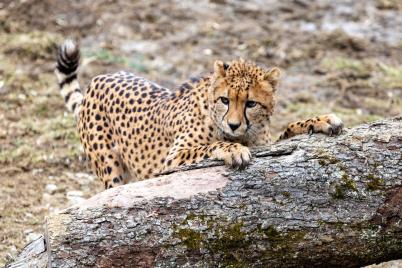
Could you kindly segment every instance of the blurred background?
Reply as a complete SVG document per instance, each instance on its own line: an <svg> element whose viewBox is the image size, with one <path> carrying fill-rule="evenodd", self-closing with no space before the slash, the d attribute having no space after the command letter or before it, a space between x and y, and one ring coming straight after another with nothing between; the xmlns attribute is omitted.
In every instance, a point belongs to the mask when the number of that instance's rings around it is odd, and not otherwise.
<svg viewBox="0 0 402 268"><path fill-rule="evenodd" d="M74 37L81 45L83 57L79 79L83 87L97 74L124 69L145 77L167 87L175 87L190 77L210 72L216 59L228 61L241 57L267 67L278 66L285 72L279 90L279 103L272 121L273 137L291 121L330 112L338 113L348 127L402 113L402 0L294 0L285 1L263 0L242 1L238 0L163 1L105 0L101 1L79 0L72 1L52 0L1 0L0 6L0 267L27 242L36 238L41 231L45 216L82 200L102 190L102 186L91 173L83 158L72 115L66 112L53 72L57 45L66 37Z"/></svg>

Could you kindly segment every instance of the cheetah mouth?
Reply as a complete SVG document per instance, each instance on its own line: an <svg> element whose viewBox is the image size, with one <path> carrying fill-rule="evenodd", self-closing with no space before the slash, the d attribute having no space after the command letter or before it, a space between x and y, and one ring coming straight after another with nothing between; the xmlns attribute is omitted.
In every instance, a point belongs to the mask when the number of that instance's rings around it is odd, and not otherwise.
<svg viewBox="0 0 402 268"><path fill-rule="evenodd" d="M247 138L252 133L251 128L252 124L248 124L246 130L242 133L240 134L236 134L232 132L227 132L223 130L222 129L223 135L226 139L238 139Z"/></svg>
<svg viewBox="0 0 402 268"><path fill-rule="evenodd" d="M244 137L246 134L247 133L236 135L232 133L223 132L223 135L225 139L232 140L238 139Z"/></svg>

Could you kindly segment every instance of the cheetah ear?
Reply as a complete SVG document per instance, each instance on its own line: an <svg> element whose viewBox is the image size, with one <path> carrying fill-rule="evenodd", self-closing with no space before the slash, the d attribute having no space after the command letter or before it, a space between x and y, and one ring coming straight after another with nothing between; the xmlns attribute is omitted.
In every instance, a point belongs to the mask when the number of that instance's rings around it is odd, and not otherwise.
<svg viewBox="0 0 402 268"><path fill-rule="evenodd" d="M217 60L214 64L214 73L216 77L225 77L226 75L226 70L228 69L229 65L221 61Z"/></svg>
<svg viewBox="0 0 402 268"><path fill-rule="evenodd" d="M278 84L279 80L281 76L281 72L279 68L275 67L273 67L265 73L264 78L266 80L271 84L275 91Z"/></svg>

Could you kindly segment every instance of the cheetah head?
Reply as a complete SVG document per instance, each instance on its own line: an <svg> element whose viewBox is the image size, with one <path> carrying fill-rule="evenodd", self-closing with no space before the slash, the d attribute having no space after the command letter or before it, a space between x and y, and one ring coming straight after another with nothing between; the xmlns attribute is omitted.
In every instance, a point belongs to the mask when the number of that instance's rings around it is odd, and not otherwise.
<svg viewBox="0 0 402 268"><path fill-rule="evenodd" d="M275 93L280 75L280 70L276 67L266 70L251 63L241 60L237 60L227 64L217 60L214 65L214 72L210 89L208 94L209 104L209 108L212 118L224 136L229 139L237 139L252 138L260 132L268 123L276 102L275 97Z"/></svg>

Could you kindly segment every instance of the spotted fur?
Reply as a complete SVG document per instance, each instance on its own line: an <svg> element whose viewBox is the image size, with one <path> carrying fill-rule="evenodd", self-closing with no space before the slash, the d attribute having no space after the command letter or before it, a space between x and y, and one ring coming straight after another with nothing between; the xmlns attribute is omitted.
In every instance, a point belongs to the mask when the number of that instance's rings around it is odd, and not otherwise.
<svg viewBox="0 0 402 268"><path fill-rule="evenodd" d="M327 115L323 115L312 118L307 120L297 121L293 123L289 124L285 131L280 135L280 140L289 138L299 134L307 133L311 134L316 133L324 133L330 135L330 136L334 135L338 135L342 132L343 126L343 121L334 114L329 114Z"/></svg>
<svg viewBox="0 0 402 268"><path fill-rule="evenodd" d="M210 75L188 81L172 91L153 82L126 72L100 75L92 79L83 97L77 90L76 73L79 51L74 43L68 41L61 46L58 59L59 83L68 108L77 113L80 138L94 170L107 189L131 180L142 180L181 165L195 163L207 158L224 160L226 164L233 167L242 168L249 164L251 159L249 147L271 143L269 121L273 113L276 101L275 96L281 71L277 68L267 70L242 60L236 60L228 64L216 60L213 71ZM340 131L330 131L330 127L322 125L318 119L303 123L303 127L297 122L289 127L284 138L310 131L312 125L314 132L320 131L329 134L336 134ZM326 122L332 127L334 117L328 117ZM72 103L71 96L77 96Z"/></svg>

